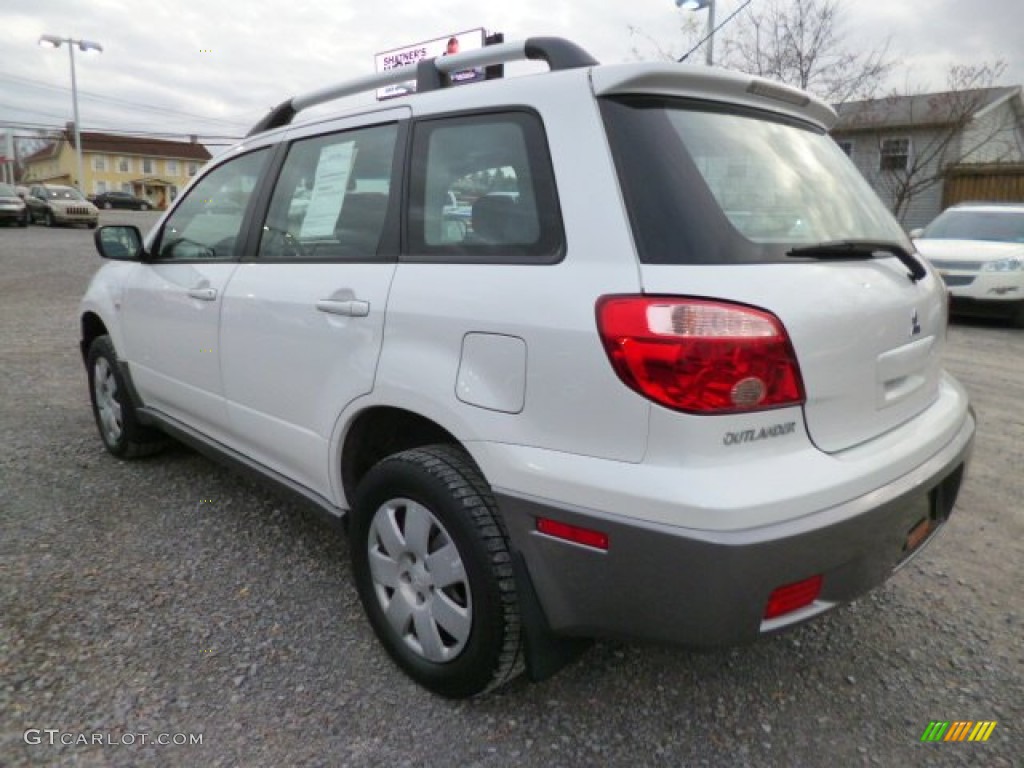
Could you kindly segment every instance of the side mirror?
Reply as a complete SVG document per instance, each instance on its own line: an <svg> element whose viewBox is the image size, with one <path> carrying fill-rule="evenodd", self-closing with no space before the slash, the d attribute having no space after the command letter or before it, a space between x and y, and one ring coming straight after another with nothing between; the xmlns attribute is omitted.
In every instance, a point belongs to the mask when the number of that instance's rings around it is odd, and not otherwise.
<svg viewBox="0 0 1024 768"><path fill-rule="evenodd" d="M94 234L94 239L97 250L103 258L125 261L140 261L145 253L141 234L137 226L127 225L99 227Z"/></svg>
<svg viewBox="0 0 1024 768"><path fill-rule="evenodd" d="M909 235L910 239L917 239L921 237L924 232L924 228L917 228L910 230Z"/></svg>

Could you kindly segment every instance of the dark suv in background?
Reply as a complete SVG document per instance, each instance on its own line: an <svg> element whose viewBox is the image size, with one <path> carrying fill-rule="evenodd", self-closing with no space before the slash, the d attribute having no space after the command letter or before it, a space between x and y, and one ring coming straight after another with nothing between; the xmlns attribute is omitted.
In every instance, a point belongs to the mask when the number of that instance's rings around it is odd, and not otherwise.
<svg viewBox="0 0 1024 768"><path fill-rule="evenodd" d="M146 199L137 197L129 193L114 191L110 191L95 195L91 199L94 204L97 208L110 209L116 208L146 211L154 207L152 203Z"/></svg>

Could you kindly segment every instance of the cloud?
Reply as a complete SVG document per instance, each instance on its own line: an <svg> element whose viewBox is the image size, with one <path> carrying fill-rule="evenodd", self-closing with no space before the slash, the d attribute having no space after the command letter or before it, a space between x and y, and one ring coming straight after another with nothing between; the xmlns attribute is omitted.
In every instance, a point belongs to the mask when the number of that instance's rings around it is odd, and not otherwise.
<svg viewBox="0 0 1024 768"><path fill-rule="evenodd" d="M0 13L0 49L6 53L0 69L0 120L57 126L70 119L70 77L66 48L46 51L35 44L40 34L68 35L102 42L105 52L97 56L76 55L83 127L240 136L272 106L291 96L372 71L375 52L482 26L513 39L535 35L559 35L575 40L605 63L629 60L634 42L627 31L633 25L671 49L685 20L692 17L667 0L626 3L583 3L566 0L520 0L515 3L497 4L452 0L395 0L385 5L347 0L307 0L288 3L265 0L51 0L33 4L31 15L5 2ZM850 2L844 4L849 40L859 46L873 46L891 37L891 52L914 72L915 82L941 89L947 64L1007 59L1006 83L1024 83L1024 63L1018 38L1024 23L1024 5L1018 0L989 0L984 7L947 0L906 0L885 4ZM724 19L741 0L719 0L719 19ZM890 86L899 88L907 77L899 72Z"/></svg>

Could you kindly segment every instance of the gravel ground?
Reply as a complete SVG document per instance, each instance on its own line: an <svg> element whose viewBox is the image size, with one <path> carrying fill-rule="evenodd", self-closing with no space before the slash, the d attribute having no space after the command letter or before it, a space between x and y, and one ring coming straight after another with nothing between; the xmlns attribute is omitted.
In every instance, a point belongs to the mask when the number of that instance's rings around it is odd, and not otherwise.
<svg viewBox="0 0 1024 768"><path fill-rule="evenodd" d="M70 765L297 766L857 766L1024 766L1024 650L1020 566L1024 552L1024 415L1024 333L992 324L958 324L951 329L947 363L970 390L980 421L975 457L957 509L943 536L881 589L809 626L739 649L698 655L677 649L600 643L553 679L537 685L519 682L485 699L454 703L436 698L407 681L377 645L356 598L344 535L297 505L180 447L152 459L124 464L104 453L92 420L77 342L76 304L98 261L89 230L0 229L0 613L0 766ZM919 743L930 720L998 720L988 743ZM158 734L202 735L202 744L157 746ZM58 729L57 743L26 744L26 729ZM104 221L153 222L154 214L103 212ZM107 744L59 744L81 735L100 734Z"/></svg>

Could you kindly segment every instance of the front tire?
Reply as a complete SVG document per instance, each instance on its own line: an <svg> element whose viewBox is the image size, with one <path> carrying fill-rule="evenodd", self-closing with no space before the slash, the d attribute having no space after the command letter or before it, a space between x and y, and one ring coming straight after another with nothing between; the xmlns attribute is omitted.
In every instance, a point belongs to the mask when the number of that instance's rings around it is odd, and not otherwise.
<svg viewBox="0 0 1024 768"><path fill-rule="evenodd" d="M524 667L518 598L507 537L490 489L470 457L456 446L434 445L389 456L372 468L358 485L352 512L351 537L353 571L359 595L375 633L396 663L420 685L447 698L466 698L499 687L517 676Z"/></svg>
<svg viewBox="0 0 1024 768"><path fill-rule="evenodd" d="M150 207L147 203L142 203L139 208L140 211L147 211L151 208Z"/></svg>
<svg viewBox="0 0 1024 768"><path fill-rule="evenodd" d="M56 224L55 220L53 216L52 212L47 211L45 214L44 221L46 226L53 228Z"/></svg>
<svg viewBox="0 0 1024 768"><path fill-rule="evenodd" d="M87 358L90 395L94 417L105 447L111 454L124 459L132 459L155 454L165 447L167 440L163 433L144 427L140 422L128 395L124 379L121 374L116 353L109 336L105 335L96 338L90 346Z"/></svg>

